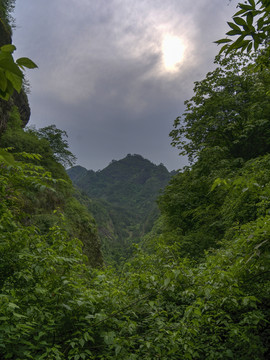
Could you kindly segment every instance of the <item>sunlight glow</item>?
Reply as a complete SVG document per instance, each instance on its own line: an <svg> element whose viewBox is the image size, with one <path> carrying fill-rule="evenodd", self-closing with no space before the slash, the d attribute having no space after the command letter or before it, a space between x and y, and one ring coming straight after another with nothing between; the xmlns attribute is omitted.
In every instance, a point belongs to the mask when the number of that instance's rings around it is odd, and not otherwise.
<svg viewBox="0 0 270 360"><path fill-rule="evenodd" d="M185 47L182 40L179 37L170 35L166 35L163 40L162 46L163 60L164 66L167 71L177 71L178 69L178 65L182 62L184 57Z"/></svg>

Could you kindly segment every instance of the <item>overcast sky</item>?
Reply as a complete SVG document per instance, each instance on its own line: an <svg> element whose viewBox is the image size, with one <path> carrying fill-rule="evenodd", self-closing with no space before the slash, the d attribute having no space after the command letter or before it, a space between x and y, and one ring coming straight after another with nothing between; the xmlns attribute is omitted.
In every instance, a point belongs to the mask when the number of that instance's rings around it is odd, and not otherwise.
<svg viewBox="0 0 270 360"><path fill-rule="evenodd" d="M77 163L89 169L103 169L113 159L118 160L129 154L139 154L157 164L162 163L170 170L180 168L187 163L170 144L169 132L173 129L173 120L184 112L184 102L193 95L193 82L204 78L207 72L214 69L213 59L218 52L218 46L212 42L223 37L228 29L226 22L230 20L236 9L236 1L221 0L24 0L17 0L15 13L16 25L12 42L18 47L14 57L28 56L39 65L39 69L27 71L27 77L31 85L31 93L29 97L32 115L29 125L35 125L39 128L54 124L61 129L67 131L71 151L78 157Z"/></svg>

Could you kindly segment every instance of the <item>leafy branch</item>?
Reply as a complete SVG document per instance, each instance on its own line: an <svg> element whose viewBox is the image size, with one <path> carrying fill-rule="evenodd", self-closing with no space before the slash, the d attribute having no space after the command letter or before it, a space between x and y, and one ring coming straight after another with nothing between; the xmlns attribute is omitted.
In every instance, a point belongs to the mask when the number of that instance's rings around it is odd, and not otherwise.
<svg viewBox="0 0 270 360"><path fill-rule="evenodd" d="M219 45L223 45L219 53L225 52L227 54L235 50L239 50L249 52L253 49L256 51L260 45L268 41L270 32L269 18L270 12L270 0L258 0L256 4L254 0L248 0L248 2L237 4L240 10L233 15L233 22L228 22L230 29L226 34L228 37L237 36L239 37L235 40L227 37L214 42Z"/></svg>
<svg viewBox="0 0 270 360"><path fill-rule="evenodd" d="M19 93L21 90L24 76L22 71L26 68L32 69L38 67L33 61L25 57L21 57L15 61L12 54L16 49L15 45L9 44L1 47L0 50L0 98L5 100L9 100L15 89Z"/></svg>

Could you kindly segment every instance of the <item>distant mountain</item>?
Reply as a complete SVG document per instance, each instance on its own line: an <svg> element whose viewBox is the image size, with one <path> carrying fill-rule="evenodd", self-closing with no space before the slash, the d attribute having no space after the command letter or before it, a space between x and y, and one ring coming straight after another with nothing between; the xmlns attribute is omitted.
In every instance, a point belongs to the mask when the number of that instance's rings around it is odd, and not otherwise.
<svg viewBox="0 0 270 360"><path fill-rule="evenodd" d="M81 166L75 166L67 170L67 172L69 176L73 183L77 183L75 182L80 181L80 178L84 176L87 172L87 171L88 170Z"/></svg>
<svg viewBox="0 0 270 360"><path fill-rule="evenodd" d="M171 176L171 174L163 164L156 165L139 155L134 155L128 154L125 158L118 161L114 160L105 168L100 171L87 170L79 165L67 170L68 175L81 192L79 196L80 201L86 205L93 214L97 222L105 254L116 259L121 255L125 255L129 248L131 243L138 241L146 232L150 231L154 222L158 215L158 209L156 204L156 200L161 191L167 184Z"/></svg>

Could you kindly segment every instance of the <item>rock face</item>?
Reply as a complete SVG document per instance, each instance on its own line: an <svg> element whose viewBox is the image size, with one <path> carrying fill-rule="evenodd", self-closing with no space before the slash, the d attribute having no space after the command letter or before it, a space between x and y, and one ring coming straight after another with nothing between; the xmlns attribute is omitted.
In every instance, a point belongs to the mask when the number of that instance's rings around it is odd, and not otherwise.
<svg viewBox="0 0 270 360"><path fill-rule="evenodd" d="M15 91L12 98L15 106L17 106L20 114L20 117L22 121L22 126L25 127L29 121L31 112L30 109L29 103L28 102L28 98L25 92L22 90L19 94Z"/></svg>
<svg viewBox="0 0 270 360"><path fill-rule="evenodd" d="M10 30L9 30L7 25L5 24L1 18L0 19L0 46L2 46L6 44L10 44L11 42L11 34Z"/></svg>
<svg viewBox="0 0 270 360"><path fill-rule="evenodd" d="M9 102L0 99L0 136L6 129L9 117L9 113L12 107L12 103L11 101L7 101Z"/></svg>

